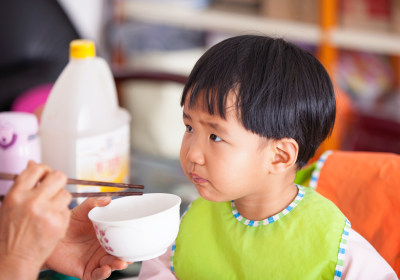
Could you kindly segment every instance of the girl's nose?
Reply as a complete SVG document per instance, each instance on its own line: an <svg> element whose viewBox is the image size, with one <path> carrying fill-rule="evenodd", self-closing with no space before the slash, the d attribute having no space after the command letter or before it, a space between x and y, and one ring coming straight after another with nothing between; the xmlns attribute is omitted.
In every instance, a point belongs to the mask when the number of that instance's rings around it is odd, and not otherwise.
<svg viewBox="0 0 400 280"><path fill-rule="evenodd" d="M206 164L205 163L204 152L204 148L202 144L196 139L191 139L193 140L188 143L187 149L186 158L191 162L195 164L202 165Z"/></svg>

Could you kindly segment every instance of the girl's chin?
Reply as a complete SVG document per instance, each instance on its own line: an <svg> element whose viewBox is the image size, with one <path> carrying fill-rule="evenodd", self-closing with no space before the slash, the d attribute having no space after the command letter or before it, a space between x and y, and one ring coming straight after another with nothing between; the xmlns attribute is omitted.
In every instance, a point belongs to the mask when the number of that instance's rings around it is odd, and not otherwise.
<svg viewBox="0 0 400 280"><path fill-rule="evenodd" d="M199 186L196 185L196 188L200 196L205 199L209 201L216 202L222 202L231 201L228 199L224 199L222 196L218 195L203 187Z"/></svg>

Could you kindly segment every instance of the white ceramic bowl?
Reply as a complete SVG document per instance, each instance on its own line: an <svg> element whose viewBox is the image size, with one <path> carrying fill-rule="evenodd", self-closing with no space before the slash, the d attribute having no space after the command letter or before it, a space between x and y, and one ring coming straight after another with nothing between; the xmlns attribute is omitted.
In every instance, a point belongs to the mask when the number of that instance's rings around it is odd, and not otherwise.
<svg viewBox="0 0 400 280"><path fill-rule="evenodd" d="M97 207L92 209L88 215L94 226L98 240L106 251L122 260L132 262L148 260L162 255L175 240L178 233L180 221L180 207L181 201L180 197L172 194L162 193L150 193L139 196L131 196L114 199L110 204L104 207Z"/></svg>

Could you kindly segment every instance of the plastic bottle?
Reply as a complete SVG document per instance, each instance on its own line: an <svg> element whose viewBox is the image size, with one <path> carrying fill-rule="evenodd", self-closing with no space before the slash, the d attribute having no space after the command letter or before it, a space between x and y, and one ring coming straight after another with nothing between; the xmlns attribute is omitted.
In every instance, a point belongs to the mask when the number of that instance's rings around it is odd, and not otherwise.
<svg viewBox="0 0 400 280"><path fill-rule="evenodd" d="M95 56L95 47L93 41L83 40L73 40L70 45L70 58L69 62L55 83L45 104L39 128L39 133L41 141L42 161L53 168L63 171L70 178L116 182L127 182L129 178L130 132L130 114L124 109L119 107L114 80L111 72L105 60ZM109 188L81 186L66 186L72 191L113 191Z"/></svg>

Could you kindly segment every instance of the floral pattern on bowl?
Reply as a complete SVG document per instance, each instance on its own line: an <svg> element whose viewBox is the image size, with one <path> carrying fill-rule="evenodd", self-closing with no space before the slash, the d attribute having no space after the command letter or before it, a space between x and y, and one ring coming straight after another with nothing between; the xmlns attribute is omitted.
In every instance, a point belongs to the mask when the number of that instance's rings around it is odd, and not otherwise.
<svg viewBox="0 0 400 280"><path fill-rule="evenodd" d="M94 225L94 227L97 238L101 244L104 249L109 253L113 252L114 251L112 247L110 246L108 238L106 236L106 230L104 229L99 229L97 225Z"/></svg>

